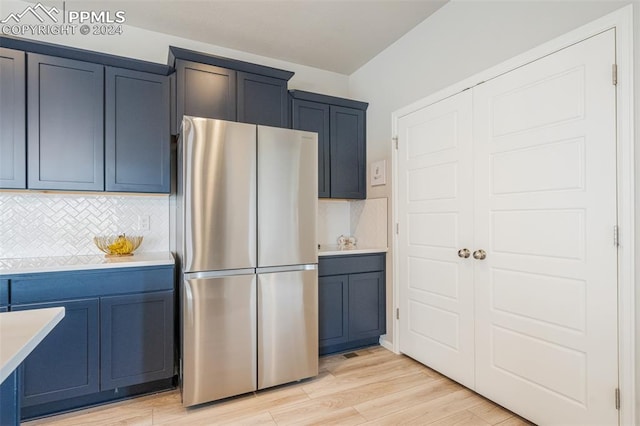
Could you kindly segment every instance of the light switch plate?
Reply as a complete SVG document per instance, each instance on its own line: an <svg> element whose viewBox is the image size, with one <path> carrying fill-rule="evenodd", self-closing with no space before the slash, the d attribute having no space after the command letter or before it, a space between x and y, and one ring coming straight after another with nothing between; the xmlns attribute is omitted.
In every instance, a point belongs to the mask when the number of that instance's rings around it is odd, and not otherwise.
<svg viewBox="0 0 640 426"><path fill-rule="evenodd" d="M382 160L371 163L371 186L386 185L386 160Z"/></svg>

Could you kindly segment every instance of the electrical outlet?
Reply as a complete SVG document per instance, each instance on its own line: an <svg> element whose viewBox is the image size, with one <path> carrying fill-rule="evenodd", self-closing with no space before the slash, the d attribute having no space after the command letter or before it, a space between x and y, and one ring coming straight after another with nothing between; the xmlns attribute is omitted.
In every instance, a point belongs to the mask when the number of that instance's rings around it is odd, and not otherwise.
<svg viewBox="0 0 640 426"><path fill-rule="evenodd" d="M150 228L150 216L146 215L139 215L138 218L138 230L149 230Z"/></svg>

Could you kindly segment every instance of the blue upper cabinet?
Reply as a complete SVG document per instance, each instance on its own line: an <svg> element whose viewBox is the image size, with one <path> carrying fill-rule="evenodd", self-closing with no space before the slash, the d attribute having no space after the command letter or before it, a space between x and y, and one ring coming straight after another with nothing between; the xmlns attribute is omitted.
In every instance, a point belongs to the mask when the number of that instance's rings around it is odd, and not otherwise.
<svg viewBox="0 0 640 426"><path fill-rule="evenodd" d="M287 71L189 50L171 46L169 56L169 65L175 67L176 71L174 119L172 121L173 131L179 133L183 115L213 118L279 127L288 127L289 120L288 107L287 83L294 73Z"/></svg>
<svg viewBox="0 0 640 426"><path fill-rule="evenodd" d="M293 99L292 104L292 128L302 130L310 131L318 133L318 196L321 198L331 198L330 185L330 109L328 104L297 99Z"/></svg>
<svg viewBox="0 0 640 426"><path fill-rule="evenodd" d="M170 97L169 77L165 76L117 68L107 67L105 78L105 190L110 191L161 193L168 193L170 189Z"/></svg>
<svg viewBox="0 0 640 426"><path fill-rule="evenodd" d="M181 118L184 115L236 121L236 72L225 68L183 60L176 60L177 88L177 116ZM177 127L179 130L179 122Z"/></svg>
<svg viewBox="0 0 640 426"><path fill-rule="evenodd" d="M28 53L27 57L28 69L27 78L28 100L28 187L32 189L92 190L104 191L104 102L103 89L104 67L98 64Z"/></svg>
<svg viewBox="0 0 640 426"><path fill-rule="evenodd" d="M174 69L164 65L19 38L0 36L0 159L0 188L144 192L169 193L170 183L171 101L169 75Z"/></svg>
<svg viewBox="0 0 640 426"><path fill-rule="evenodd" d="M255 124L277 127L288 127L288 100L287 81L281 79L265 76L243 72L237 72L237 121Z"/></svg>
<svg viewBox="0 0 640 426"><path fill-rule="evenodd" d="M1 96L0 109L0 188L26 189L26 139L25 131L26 127L25 78L25 52L0 47L0 92Z"/></svg>
<svg viewBox="0 0 640 426"><path fill-rule="evenodd" d="M366 199L366 115L367 103L302 91L295 90L290 92L292 99L292 128L297 129L317 132L319 136L318 142L319 198Z"/></svg>
<svg viewBox="0 0 640 426"><path fill-rule="evenodd" d="M331 170L331 198L366 199L366 165L365 142L365 111L353 108L332 105L330 109L331 136L330 140Z"/></svg>

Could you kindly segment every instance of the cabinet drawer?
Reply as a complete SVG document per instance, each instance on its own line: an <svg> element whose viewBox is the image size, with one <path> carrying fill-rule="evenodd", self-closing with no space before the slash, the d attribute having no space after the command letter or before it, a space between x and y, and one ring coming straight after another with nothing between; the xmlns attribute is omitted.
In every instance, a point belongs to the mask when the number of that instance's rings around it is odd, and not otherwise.
<svg viewBox="0 0 640 426"><path fill-rule="evenodd" d="M168 267L148 268L123 268L118 270L102 271L82 271L47 273L17 276L11 279L12 295L11 305L42 302L84 297L95 297L120 294L167 290L173 290L173 266Z"/></svg>
<svg viewBox="0 0 640 426"><path fill-rule="evenodd" d="M385 269L385 253L378 254L354 255L346 255L319 257L319 267L318 272L319 276L338 275L366 272L381 271Z"/></svg>

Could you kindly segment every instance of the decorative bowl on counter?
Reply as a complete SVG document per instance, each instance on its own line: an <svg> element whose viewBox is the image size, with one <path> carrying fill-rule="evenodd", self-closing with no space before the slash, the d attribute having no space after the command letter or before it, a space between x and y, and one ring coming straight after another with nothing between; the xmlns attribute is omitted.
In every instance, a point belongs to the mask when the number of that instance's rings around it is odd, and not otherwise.
<svg viewBox="0 0 640 426"><path fill-rule="evenodd" d="M143 240L143 236L127 236L125 233L117 236L95 236L93 240L96 246L109 257L132 256L134 251L139 247Z"/></svg>

